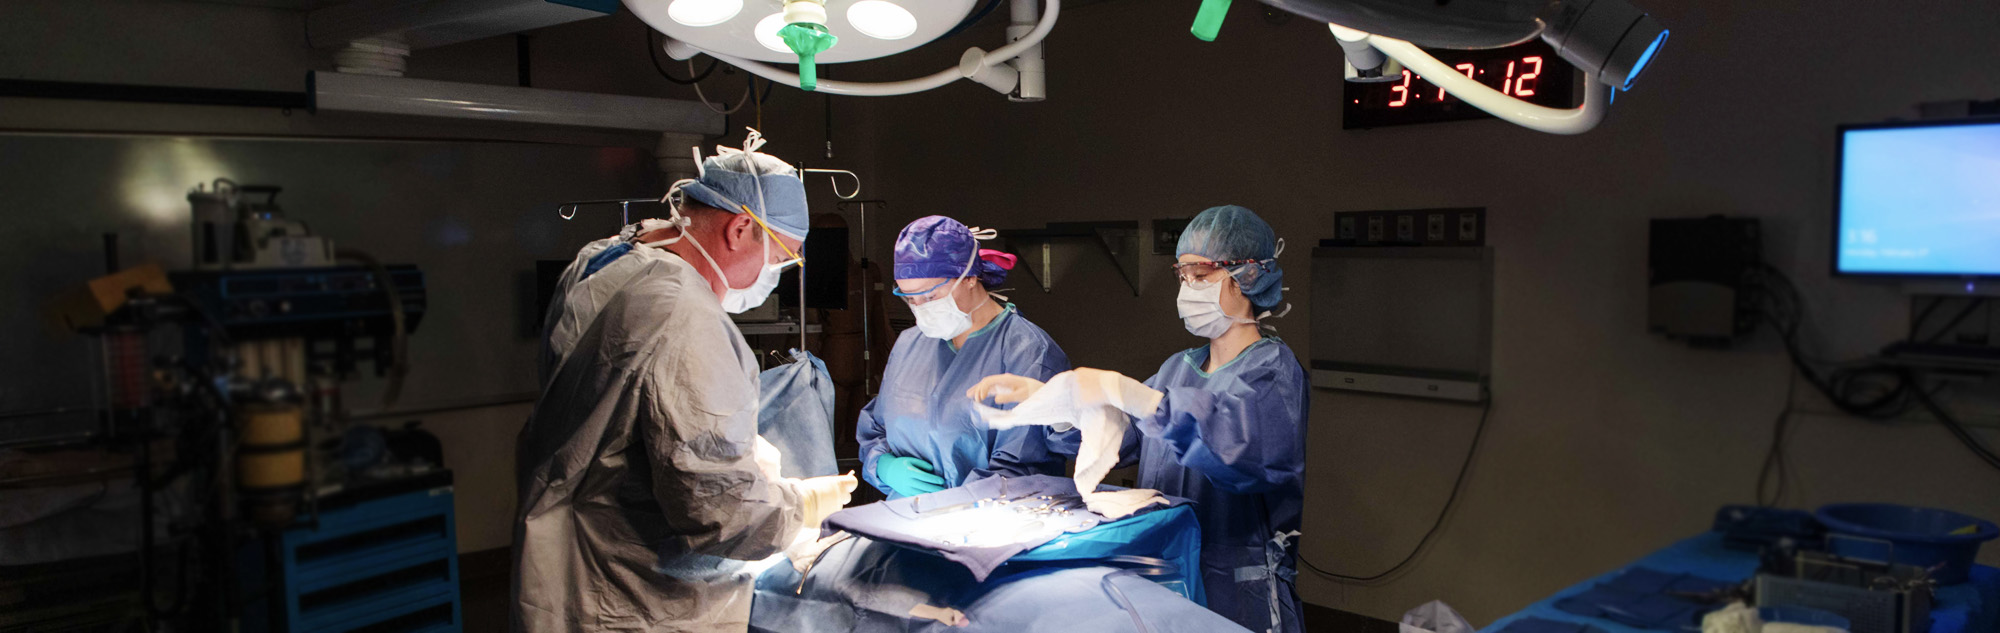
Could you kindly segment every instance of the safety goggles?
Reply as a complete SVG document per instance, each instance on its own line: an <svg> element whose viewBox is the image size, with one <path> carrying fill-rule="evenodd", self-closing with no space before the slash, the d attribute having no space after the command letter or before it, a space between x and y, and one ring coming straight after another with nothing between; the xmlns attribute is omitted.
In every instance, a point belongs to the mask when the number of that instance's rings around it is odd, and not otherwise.
<svg viewBox="0 0 2000 633"><path fill-rule="evenodd" d="M1227 270L1235 266L1248 265L1262 265L1262 260L1253 259L1222 260L1198 262L1175 263L1171 267L1178 279L1184 283L1196 283L1208 281L1208 277L1218 270Z"/></svg>
<svg viewBox="0 0 2000 633"><path fill-rule="evenodd" d="M924 290L915 292L905 292L898 287L891 290L891 294L902 299L906 303L911 306L923 305L932 301L949 297L952 289L950 285L965 278L961 277L944 281Z"/></svg>

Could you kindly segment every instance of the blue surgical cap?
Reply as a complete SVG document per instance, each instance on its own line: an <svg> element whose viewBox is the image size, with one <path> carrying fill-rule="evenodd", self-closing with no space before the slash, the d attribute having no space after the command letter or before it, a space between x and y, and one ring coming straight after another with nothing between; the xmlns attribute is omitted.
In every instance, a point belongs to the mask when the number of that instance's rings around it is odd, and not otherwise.
<svg viewBox="0 0 2000 633"><path fill-rule="evenodd" d="M970 276L977 277L984 286L993 286L1003 282L1011 266L1011 258L993 257L1010 261L1006 264L973 254L978 251L977 239L967 226L949 217L933 215L918 219L905 227L899 234L895 244L894 259L894 275L895 279L954 278L967 273L967 264L971 262Z"/></svg>
<svg viewBox="0 0 2000 633"><path fill-rule="evenodd" d="M1197 215L1182 233L1177 246L1176 256L1191 254L1215 260L1233 260L1256 259L1259 263L1231 267L1236 282L1245 296L1257 310L1274 310L1282 300L1282 270L1276 262L1278 240L1273 229L1252 211L1240 206L1228 205L1208 209Z"/></svg>
<svg viewBox="0 0 2000 633"><path fill-rule="evenodd" d="M747 206L775 232L804 241L810 228L805 190L798 171L790 165L767 154L722 148L723 154L704 159L701 178L680 188L684 194L708 206L733 213L742 213ZM759 203L758 184L762 181L762 204ZM754 166L758 175L750 175Z"/></svg>

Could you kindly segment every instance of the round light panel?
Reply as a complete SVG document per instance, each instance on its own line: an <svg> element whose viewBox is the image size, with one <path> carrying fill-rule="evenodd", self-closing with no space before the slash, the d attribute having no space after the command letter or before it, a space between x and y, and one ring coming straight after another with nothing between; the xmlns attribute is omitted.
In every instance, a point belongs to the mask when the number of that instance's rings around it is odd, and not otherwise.
<svg viewBox="0 0 2000 633"><path fill-rule="evenodd" d="M845 13L848 23L865 35L882 40L903 40L916 32L918 21L910 11L895 3L884 0L859 0L848 8Z"/></svg>
<svg viewBox="0 0 2000 633"><path fill-rule="evenodd" d="M645 23L670 37L701 48L748 59L778 63L796 63L797 59L775 34L783 25L781 0L624 0L625 5ZM828 30L840 39L833 48L818 55L815 61L822 64L868 60L908 51L938 38L964 20L979 0L827 0ZM703 23L726 14L720 21Z"/></svg>
<svg viewBox="0 0 2000 633"><path fill-rule="evenodd" d="M733 18L740 13L743 7L743 0L673 0L669 3L667 12L670 19L679 24L691 27L705 27L720 24Z"/></svg>

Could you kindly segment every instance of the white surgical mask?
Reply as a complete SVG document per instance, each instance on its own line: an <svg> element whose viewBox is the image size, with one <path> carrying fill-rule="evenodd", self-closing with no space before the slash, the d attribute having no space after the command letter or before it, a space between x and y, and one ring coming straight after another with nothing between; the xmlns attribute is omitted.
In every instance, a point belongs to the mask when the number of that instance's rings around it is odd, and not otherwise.
<svg viewBox="0 0 2000 633"><path fill-rule="evenodd" d="M1187 330L1198 337L1213 339L1223 335L1234 323L1254 323L1258 321L1230 316L1224 312L1220 304L1221 283L1209 282L1184 283L1181 286L1177 300L1177 308ZM1196 285L1205 286L1198 289Z"/></svg>
<svg viewBox="0 0 2000 633"><path fill-rule="evenodd" d="M690 237L689 240L703 256L724 282L725 291L721 299L721 304L726 313L739 314L761 306L779 284L783 270L794 262L790 261L773 264L767 264L761 268L758 277L749 288L741 289L731 287L724 271L698 242ZM763 253L760 260L768 262L771 238L767 236L763 241Z"/></svg>
<svg viewBox="0 0 2000 633"><path fill-rule="evenodd" d="M970 329L971 321L969 314L957 308L955 297L948 295L944 297L911 307L921 333L932 338L950 340Z"/></svg>

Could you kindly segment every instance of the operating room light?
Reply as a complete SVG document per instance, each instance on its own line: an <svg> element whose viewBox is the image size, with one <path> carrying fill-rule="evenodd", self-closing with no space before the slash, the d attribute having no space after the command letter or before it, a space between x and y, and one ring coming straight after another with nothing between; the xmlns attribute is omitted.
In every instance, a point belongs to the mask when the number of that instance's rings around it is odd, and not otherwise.
<svg viewBox="0 0 2000 633"><path fill-rule="evenodd" d="M783 12L773 14L758 22L753 30L755 38L762 46L773 51L790 54L792 52L779 34L780 30L787 25Z"/></svg>
<svg viewBox="0 0 2000 633"><path fill-rule="evenodd" d="M1626 83L1624 87L1629 89L1631 83L1644 69L1652 59L1668 37L1669 31L1662 30L1654 39L1634 64L1628 73Z"/></svg>
<svg viewBox="0 0 2000 633"><path fill-rule="evenodd" d="M742 0L675 0L668 6L668 15L674 22L693 27L705 27L720 24L734 18L741 10L743 6Z"/></svg>
<svg viewBox="0 0 2000 633"><path fill-rule="evenodd" d="M896 4L883 0L862 0L850 6L846 14L848 21L860 32L871 37L886 40L899 40L910 36L916 31L918 24L916 18L911 12Z"/></svg>

